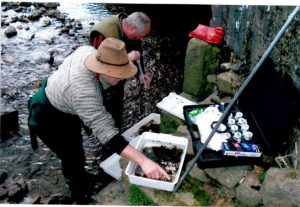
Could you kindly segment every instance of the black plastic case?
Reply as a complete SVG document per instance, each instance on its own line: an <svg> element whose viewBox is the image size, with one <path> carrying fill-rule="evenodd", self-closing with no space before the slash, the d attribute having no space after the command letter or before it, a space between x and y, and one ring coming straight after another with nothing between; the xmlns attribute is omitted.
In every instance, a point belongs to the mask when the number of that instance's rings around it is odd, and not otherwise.
<svg viewBox="0 0 300 207"><path fill-rule="evenodd" d="M259 164L261 161L261 157L242 157L224 156L222 150L218 151L216 151L206 148L200 156L197 162L198 167L203 169L204 168L217 167L232 166L236 165ZM183 110L184 116L186 122L187 128L191 136L193 144L193 150L195 154L196 154L203 145L197 125L193 123L189 116L189 112L196 109L204 109L212 105L191 105L189 106L184 106ZM232 111L230 112L234 112L241 111L235 106L234 106ZM226 116L224 123L224 125L227 120ZM255 140L255 137L252 138Z"/></svg>
<svg viewBox="0 0 300 207"><path fill-rule="evenodd" d="M232 107L232 111L237 110L241 111L247 120L251 130L254 134L253 139L261 148L263 154L275 157L282 150L284 145L289 144L290 133L295 125L300 116L300 95L298 90L292 85L292 81L288 79L284 79L276 72L273 64L267 61L266 61L258 71L240 96L236 104ZM239 165L252 164L260 164L262 160L259 158L235 157L223 156L222 151L217 152L209 149L205 149L199 158L197 163L199 168L215 167ZM191 106L186 106L183 108L185 120L192 138L195 155L203 144L201 143L198 128L188 117L187 113L192 110L198 107L205 107L205 105L195 105Z"/></svg>

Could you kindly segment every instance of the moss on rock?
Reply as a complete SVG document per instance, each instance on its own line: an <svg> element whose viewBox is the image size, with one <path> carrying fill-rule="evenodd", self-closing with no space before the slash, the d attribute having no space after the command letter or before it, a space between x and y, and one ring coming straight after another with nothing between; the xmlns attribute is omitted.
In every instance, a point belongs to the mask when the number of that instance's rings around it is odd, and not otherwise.
<svg viewBox="0 0 300 207"><path fill-rule="evenodd" d="M221 51L219 47L209 44L201 40L193 38L189 42L187 48L185 62L184 80L183 87L184 92L185 92L201 99L205 98L205 97L211 93L213 86L213 84L207 82L206 77L210 74L215 74L217 69L219 66L219 62Z"/></svg>
<svg viewBox="0 0 300 207"><path fill-rule="evenodd" d="M160 133L174 133L178 130L177 129L179 126L184 124L183 120L167 112L163 111L161 113L160 131Z"/></svg>

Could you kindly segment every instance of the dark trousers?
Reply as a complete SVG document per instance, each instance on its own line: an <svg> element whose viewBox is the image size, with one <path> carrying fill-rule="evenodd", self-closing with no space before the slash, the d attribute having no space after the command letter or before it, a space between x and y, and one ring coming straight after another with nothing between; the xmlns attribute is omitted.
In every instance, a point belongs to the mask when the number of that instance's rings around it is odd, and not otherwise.
<svg viewBox="0 0 300 207"><path fill-rule="evenodd" d="M78 116L76 116L61 112L53 107L46 96L45 91L46 81L38 93L30 99L29 104L29 121L28 121L31 134L37 135L52 151L56 153L57 157L61 160L62 172L64 176L67 180L70 187L74 186L74 188L84 188L87 184L85 179L86 175L84 167L85 163L85 158L81 130L81 121Z"/></svg>

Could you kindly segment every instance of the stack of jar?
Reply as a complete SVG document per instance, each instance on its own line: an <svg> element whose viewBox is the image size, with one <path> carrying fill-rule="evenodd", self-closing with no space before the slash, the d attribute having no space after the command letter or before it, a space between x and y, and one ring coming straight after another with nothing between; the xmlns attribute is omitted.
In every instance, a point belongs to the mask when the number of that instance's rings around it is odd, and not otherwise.
<svg viewBox="0 0 300 207"><path fill-rule="evenodd" d="M243 140L246 141L251 141L253 136L253 134L250 130L249 132L249 126L246 119L244 118L243 117L243 113L241 112L235 112L235 114L231 113L228 117L227 121L227 125L229 129L229 133L228 131L225 135L226 138L231 138L235 140L239 143Z"/></svg>

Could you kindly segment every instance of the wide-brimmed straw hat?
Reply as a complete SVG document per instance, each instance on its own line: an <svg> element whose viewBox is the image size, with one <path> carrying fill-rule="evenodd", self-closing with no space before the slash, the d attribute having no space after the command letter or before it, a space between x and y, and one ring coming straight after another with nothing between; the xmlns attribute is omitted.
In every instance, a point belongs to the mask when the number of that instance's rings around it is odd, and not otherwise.
<svg viewBox="0 0 300 207"><path fill-rule="evenodd" d="M124 42L120 40L112 38L107 38L99 45L97 52L90 55L85 59L85 66L90 70L94 72L107 75L116 78L125 79L129 78L133 76L137 73L137 69L132 62L128 60L128 57Z"/></svg>

